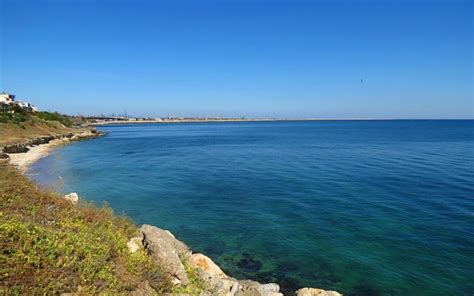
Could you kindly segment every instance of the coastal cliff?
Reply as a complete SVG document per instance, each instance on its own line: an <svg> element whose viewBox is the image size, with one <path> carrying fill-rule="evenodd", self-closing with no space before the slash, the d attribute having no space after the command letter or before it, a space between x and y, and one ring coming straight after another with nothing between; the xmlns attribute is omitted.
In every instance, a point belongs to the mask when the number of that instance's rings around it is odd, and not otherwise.
<svg viewBox="0 0 474 296"><path fill-rule="evenodd" d="M49 147L77 140L97 137L102 134L92 129L82 129L78 131L35 138L7 145L2 148L4 161L0 162L0 241L2 252L0 259L0 291L4 294L37 294L52 293L66 295L112 294L117 295L183 295L266 296L283 295L278 284L236 279L227 275L209 258L203 254L195 253L169 231L150 225L135 226L128 218L116 216L108 206L99 208L86 202L73 193L63 197L38 187L20 173L27 165L46 154L48 150L39 148ZM342 294L314 288L303 288L289 295L306 296L337 296Z"/></svg>

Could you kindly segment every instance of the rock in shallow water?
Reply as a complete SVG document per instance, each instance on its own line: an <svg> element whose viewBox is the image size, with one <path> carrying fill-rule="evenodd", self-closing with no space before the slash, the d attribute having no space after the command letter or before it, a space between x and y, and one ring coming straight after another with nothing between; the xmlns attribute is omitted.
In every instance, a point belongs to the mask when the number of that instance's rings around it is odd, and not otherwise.
<svg viewBox="0 0 474 296"><path fill-rule="evenodd" d="M248 272L255 272L260 270L262 266L262 264L260 261L253 259L251 255L247 253L243 253L243 258L237 262L237 265L239 268Z"/></svg>
<svg viewBox="0 0 474 296"><path fill-rule="evenodd" d="M213 277L220 277L224 278L228 276L221 270L221 269L218 265L214 263L211 259L204 255L199 253L197 253L190 256L188 261L192 268L200 268L210 276Z"/></svg>
<svg viewBox="0 0 474 296"><path fill-rule="evenodd" d="M184 267L183 262L187 262L191 268L195 269L198 277L202 279L204 291L199 296L211 296L215 295L230 296L284 296L280 291L280 286L274 283L264 284L249 280L242 280L240 281L226 275L219 266L206 256L198 253L192 254L188 247L183 243L175 238L170 232L150 225L143 225L140 229L143 237L136 237L131 239L128 244L131 251L136 251L136 246L142 244L146 251L163 270L165 272L172 276L176 284L188 285L189 281ZM297 296L343 296L336 292L310 288L305 288L297 291ZM253 264L256 262L261 263L251 258L249 254L244 254L245 262Z"/></svg>

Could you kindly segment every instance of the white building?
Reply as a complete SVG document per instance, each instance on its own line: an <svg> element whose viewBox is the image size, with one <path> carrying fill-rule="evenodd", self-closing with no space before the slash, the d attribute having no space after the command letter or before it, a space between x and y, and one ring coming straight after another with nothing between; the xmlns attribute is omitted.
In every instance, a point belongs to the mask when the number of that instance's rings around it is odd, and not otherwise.
<svg viewBox="0 0 474 296"><path fill-rule="evenodd" d="M30 105L29 103L18 100L17 102L16 100L16 104L20 107L23 108L27 108L31 107L28 105Z"/></svg>
<svg viewBox="0 0 474 296"><path fill-rule="evenodd" d="M37 112L40 110L37 107L27 102L21 101L22 100L18 100L14 102L23 109L30 112Z"/></svg>
<svg viewBox="0 0 474 296"><path fill-rule="evenodd" d="M9 104L14 102L14 100L15 96L7 93L2 92L1 94L0 92L0 103Z"/></svg>
<svg viewBox="0 0 474 296"><path fill-rule="evenodd" d="M27 102L26 102L19 100L15 100L15 95L8 94L8 93L4 92L0 93L0 103L2 106L5 105L15 104L23 109L28 112L38 112L39 110L37 107Z"/></svg>

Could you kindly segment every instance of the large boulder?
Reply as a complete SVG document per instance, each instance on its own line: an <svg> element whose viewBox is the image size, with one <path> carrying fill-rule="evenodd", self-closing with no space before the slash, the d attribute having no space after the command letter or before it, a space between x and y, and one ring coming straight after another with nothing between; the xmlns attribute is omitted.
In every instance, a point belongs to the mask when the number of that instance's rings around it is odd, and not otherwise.
<svg viewBox="0 0 474 296"><path fill-rule="evenodd" d="M25 153L29 151L29 148L25 146L27 145L17 144L13 144L15 145L9 145L4 147L3 150L4 153L12 154L15 153Z"/></svg>
<svg viewBox="0 0 474 296"><path fill-rule="evenodd" d="M186 260L191 254L189 248L183 243L179 241L168 231L149 225L143 225L140 230L143 236L143 244L148 253L157 264L162 267L164 271L184 285L188 284L189 280L182 262Z"/></svg>
<svg viewBox="0 0 474 296"><path fill-rule="evenodd" d="M34 139L30 140L29 143L30 146L35 146L39 145L46 144L55 139L57 137L53 136L43 136L45 137L41 137Z"/></svg>
<svg viewBox="0 0 474 296"><path fill-rule="evenodd" d="M210 258L204 255L199 253L194 253L196 254L193 254L189 257L188 262L191 267L200 269L204 271L207 275L211 277L215 277L226 278L227 276L221 269L218 265L213 262Z"/></svg>
<svg viewBox="0 0 474 296"><path fill-rule="evenodd" d="M337 292L333 291L326 291L321 289L315 288L303 288L296 291L296 296L343 296L343 295Z"/></svg>
<svg viewBox="0 0 474 296"><path fill-rule="evenodd" d="M222 271L218 265L213 262L210 258L200 253L197 253L190 256L187 261L190 267L194 268L197 272L198 277L202 279L204 286L204 292L199 296L211 296L215 295L230 296L234 296L237 292L240 287L239 282L235 279L229 277Z"/></svg>

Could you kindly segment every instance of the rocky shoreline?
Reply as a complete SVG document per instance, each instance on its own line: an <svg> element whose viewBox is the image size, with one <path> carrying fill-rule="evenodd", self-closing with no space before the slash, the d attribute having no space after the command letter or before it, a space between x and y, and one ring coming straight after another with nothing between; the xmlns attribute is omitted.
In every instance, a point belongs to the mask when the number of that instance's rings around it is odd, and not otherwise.
<svg viewBox="0 0 474 296"><path fill-rule="evenodd" d="M204 291L199 295L204 296L218 295L229 296L282 296L279 285L275 283L267 283L263 284L252 280L238 280L227 275L208 257L199 253L194 253L183 243L175 238L171 232L149 225L143 225L140 229L141 236L135 237L130 240L128 244L130 252L135 252L142 248L172 277L175 284L181 284L186 285L189 281L185 267L189 266L197 271L197 276L201 279L204 284ZM300 296L343 296L339 293L334 291L327 291L315 288L303 288L296 291L293 295ZM145 294L140 291L135 291L133 295L153 295L151 294ZM147 286L146 282L143 286Z"/></svg>
<svg viewBox="0 0 474 296"><path fill-rule="evenodd" d="M195 270L194 274L202 284L202 292L198 295L203 296L282 296L279 285L275 283L267 283L263 284L252 280L239 280L225 274L218 265L213 262L209 257L199 253L193 253L190 248L180 241L169 231L150 225L142 225L139 230L140 236L131 238L127 245L131 254L141 249L145 251L152 260L158 266L171 278L174 285L179 286L186 286L193 280L189 276L189 269ZM46 136L4 146L0 151L0 159L6 160L15 165L22 171L30 164L47 154L51 147L65 144L69 142L99 137L104 134L94 129L81 130L76 133L70 133ZM295 291L294 296L343 296L339 292L327 291L316 288L303 288ZM128 295L135 296L158 295L148 281L144 281L136 289ZM63 197L75 205L79 202L79 197L75 192ZM187 296L192 294L182 293L164 294L168 296L174 295ZM77 295L74 293L66 293L62 295Z"/></svg>
<svg viewBox="0 0 474 296"><path fill-rule="evenodd" d="M102 136L104 133L93 128L91 129L81 129L76 132L71 132L54 135L43 136L7 145L0 147L0 160L6 160L18 167L21 171L25 171L30 164L47 155L52 147L63 145L71 142L95 138Z"/></svg>

